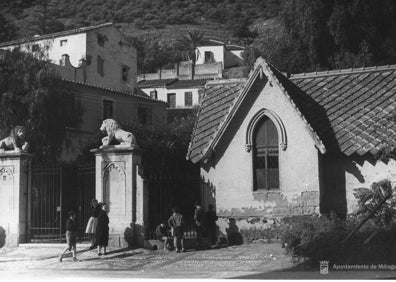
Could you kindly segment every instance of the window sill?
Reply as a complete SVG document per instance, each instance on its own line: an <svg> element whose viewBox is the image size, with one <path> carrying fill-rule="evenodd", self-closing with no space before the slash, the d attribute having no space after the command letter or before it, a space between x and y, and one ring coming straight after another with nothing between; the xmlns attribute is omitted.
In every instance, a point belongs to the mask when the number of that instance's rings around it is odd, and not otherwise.
<svg viewBox="0 0 396 282"><path fill-rule="evenodd" d="M276 189L278 190L261 190L253 191L253 194L281 194L281 193L280 189Z"/></svg>

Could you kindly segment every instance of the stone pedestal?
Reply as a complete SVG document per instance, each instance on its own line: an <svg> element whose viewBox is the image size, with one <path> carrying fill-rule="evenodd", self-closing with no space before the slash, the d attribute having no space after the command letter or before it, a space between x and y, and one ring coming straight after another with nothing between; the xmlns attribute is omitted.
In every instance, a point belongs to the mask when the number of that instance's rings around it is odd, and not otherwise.
<svg viewBox="0 0 396 282"><path fill-rule="evenodd" d="M145 231L145 225L147 222L147 200L148 192L143 186L143 180L138 173L141 162L141 153L139 149L127 148L107 148L91 150L95 155L96 165L96 197L99 202L104 202L108 205L109 227L109 245L119 247L143 246Z"/></svg>
<svg viewBox="0 0 396 282"><path fill-rule="evenodd" d="M4 246L16 246L20 243L27 242L28 204L28 189L30 180L29 177L29 164L31 159L31 155L25 153L15 152L7 152L0 153L0 210L0 247Z"/></svg>

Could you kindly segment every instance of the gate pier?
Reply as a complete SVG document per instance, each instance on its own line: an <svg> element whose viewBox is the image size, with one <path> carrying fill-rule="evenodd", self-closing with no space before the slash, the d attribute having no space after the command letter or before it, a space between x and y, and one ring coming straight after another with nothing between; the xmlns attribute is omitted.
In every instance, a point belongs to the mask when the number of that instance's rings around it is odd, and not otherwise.
<svg viewBox="0 0 396 282"><path fill-rule="evenodd" d="M108 207L109 225L109 245L117 247L142 246L144 242L148 217L148 191L144 187L144 183L143 179L139 174L139 167L141 164L141 153L139 149L130 147L122 148L110 147L110 148L90 150L95 154L96 172L96 197L98 200L106 203Z"/></svg>
<svg viewBox="0 0 396 282"><path fill-rule="evenodd" d="M0 154L0 231L0 248L4 245L9 246L16 246L20 243L27 242L27 225L29 221L28 208L29 196L28 189L30 180L29 175L29 167L31 159L31 155L26 153L20 152L7 151Z"/></svg>

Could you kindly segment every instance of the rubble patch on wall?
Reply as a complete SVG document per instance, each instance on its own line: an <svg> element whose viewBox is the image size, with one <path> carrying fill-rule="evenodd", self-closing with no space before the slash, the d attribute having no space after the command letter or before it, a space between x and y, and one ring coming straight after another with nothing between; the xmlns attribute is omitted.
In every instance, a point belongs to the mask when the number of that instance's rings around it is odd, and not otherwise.
<svg viewBox="0 0 396 282"><path fill-rule="evenodd" d="M319 212L319 191L304 191L290 199L283 194L279 193L254 193L254 200L257 202L262 202L262 205L258 206L245 207L241 208L233 208L229 210L219 210L218 215L222 217L234 217L238 218L261 217L274 217L278 218L286 216L297 215L305 215Z"/></svg>

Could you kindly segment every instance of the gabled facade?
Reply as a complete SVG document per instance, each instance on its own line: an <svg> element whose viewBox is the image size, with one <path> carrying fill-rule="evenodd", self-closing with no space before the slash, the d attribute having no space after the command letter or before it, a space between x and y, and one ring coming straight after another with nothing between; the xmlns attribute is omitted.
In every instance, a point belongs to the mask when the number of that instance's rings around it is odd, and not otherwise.
<svg viewBox="0 0 396 282"><path fill-rule="evenodd" d="M127 42L124 37L112 23L106 23L98 25L60 32L18 40L10 42L0 43L0 49L6 50L10 50L18 47L27 52L37 53L38 58L47 60L55 65L57 70L62 77L68 79L110 88L122 91L128 91L133 92L136 86L137 60L136 48ZM41 52L43 56L39 55Z"/></svg>
<svg viewBox="0 0 396 282"><path fill-rule="evenodd" d="M220 81L206 84L187 156L194 163L201 162L201 175L205 183L204 204L213 203L222 219L218 222L222 230L226 228L228 218L237 218L239 228L250 228L256 225L263 225L263 221L294 215L335 212L341 217L356 210L356 201L353 195L354 189L369 186L374 182L384 178L395 180L396 161L385 163L375 160L374 155L386 144L395 145L396 125L392 118L396 105L396 67L375 68L296 75L289 79L259 57L246 81Z"/></svg>

